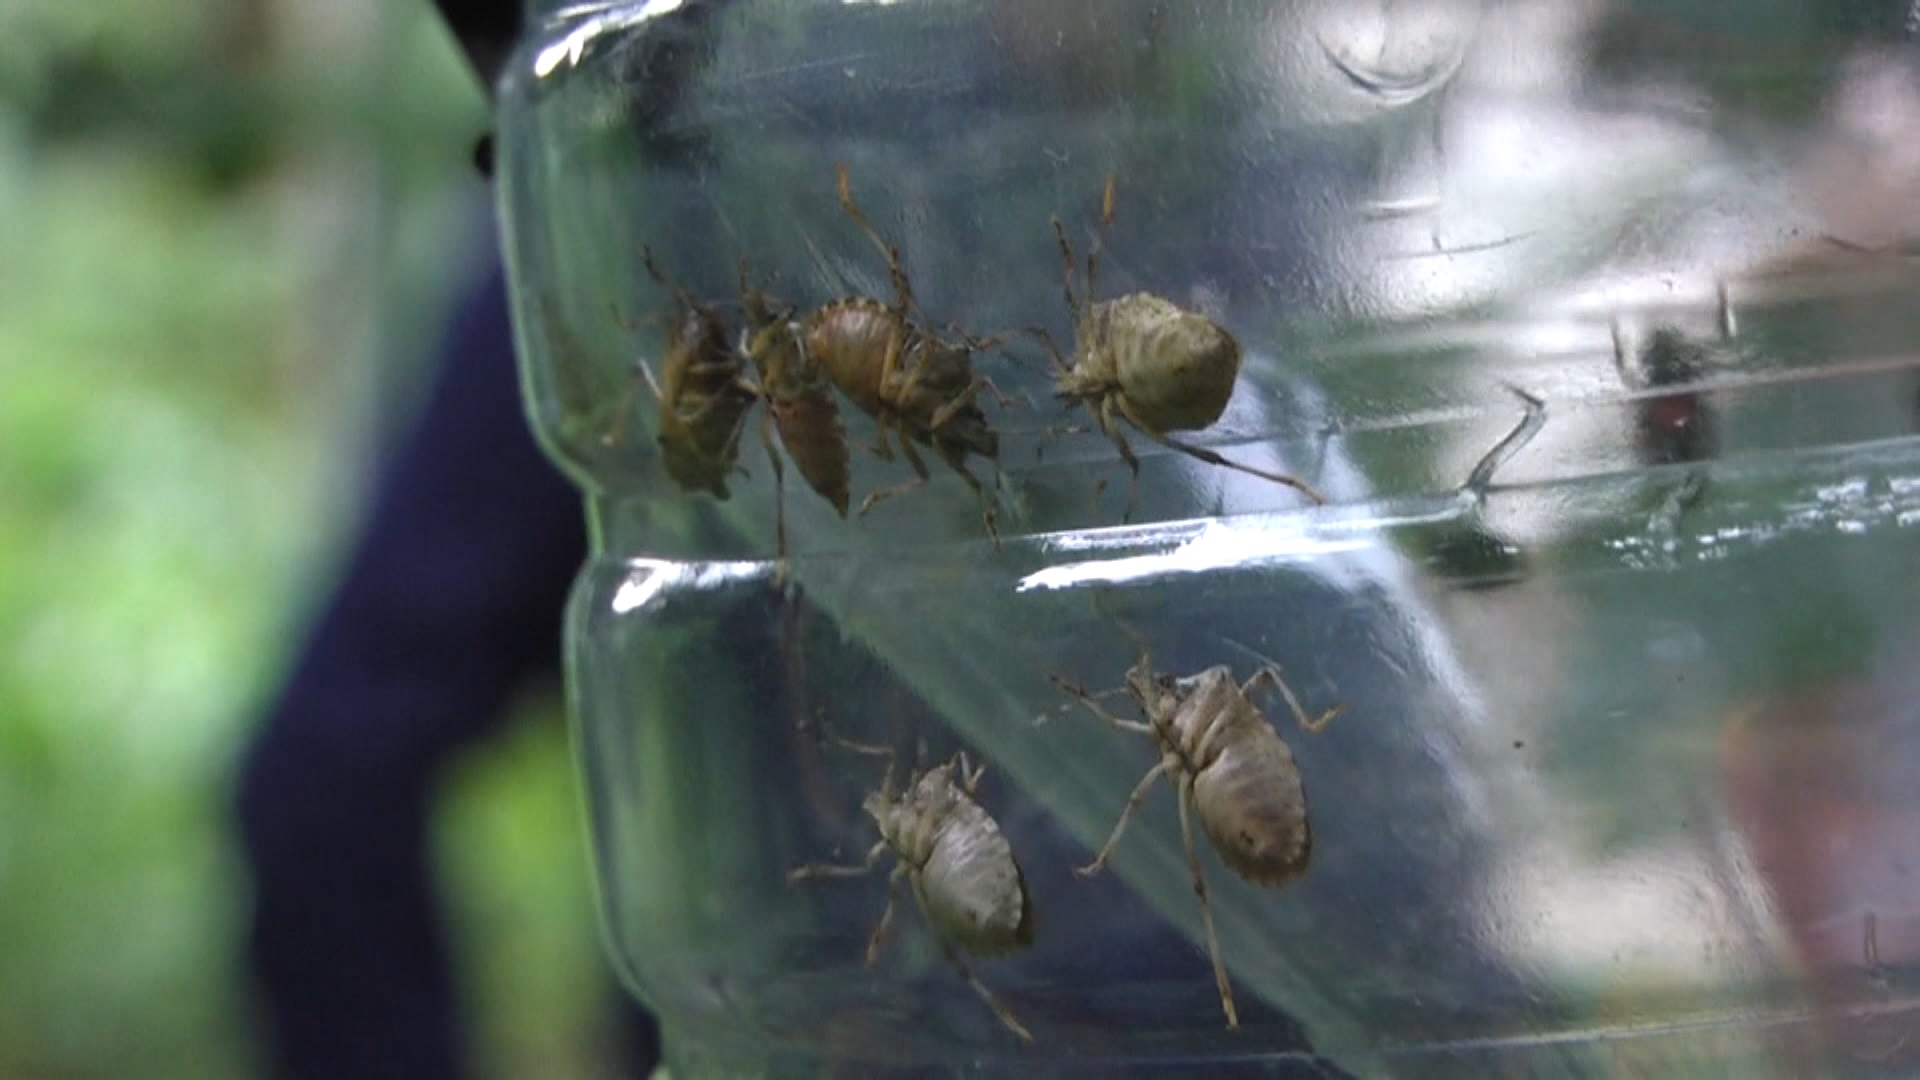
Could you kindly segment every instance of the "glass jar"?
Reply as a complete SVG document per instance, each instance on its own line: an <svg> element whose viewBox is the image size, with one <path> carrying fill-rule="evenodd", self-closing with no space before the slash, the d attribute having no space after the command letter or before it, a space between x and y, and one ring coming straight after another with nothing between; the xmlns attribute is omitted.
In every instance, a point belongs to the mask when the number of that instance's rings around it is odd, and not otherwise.
<svg viewBox="0 0 1920 1080"><path fill-rule="evenodd" d="M626 981L662 1016L675 1075L1205 1074L1402 1076L1865 1075L1920 1066L1907 1037L1920 944L1920 745L1911 693L1920 646L1915 272L1920 94L1907 11L1896 3L1383 3L1100 0L651 0L540 6L500 88L500 194L531 423L584 494L594 545L567 612L569 686L607 943ZM1136 806L1101 872L1085 873L1127 807Z"/></svg>

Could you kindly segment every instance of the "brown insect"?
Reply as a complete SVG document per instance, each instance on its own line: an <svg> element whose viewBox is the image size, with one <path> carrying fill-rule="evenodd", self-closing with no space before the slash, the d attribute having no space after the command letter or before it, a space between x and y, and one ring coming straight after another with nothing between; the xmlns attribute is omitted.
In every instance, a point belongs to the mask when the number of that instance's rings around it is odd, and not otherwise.
<svg viewBox="0 0 1920 1080"><path fill-rule="evenodd" d="M1107 712L1086 689L1052 673L1048 678L1101 719L1122 730L1152 737L1162 756L1134 788L1111 833L1093 862L1075 872L1090 877L1105 867L1132 814L1162 775L1170 775L1176 784L1182 837L1228 1029L1238 1028L1237 1010L1213 925L1205 880L1193 841L1190 819L1196 815L1213 848L1231 871L1254 884L1277 887L1306 872L1312 848L1307 802L1293 753L1251 699L1263 686L1280 690L1303 729L1318 734L1344 707L1339 704L1310 720L1276 668L1267 665L1242 685L1224 664L1182 678L1154 672L1145 643L1139 641L1139 658L1126 675L1124 688L1147 718L1146 722L1127 720Z"/></svg>
<svg viewBox="0 0 1920 1080"><path fill-rule="evenodd" d="M892 921L898 884L905 878L947 958L1005 1026L1024 1042L1033 1036L967 967L954 946L979 956L1003 955L1029 946L1034 938L1033 904L1023 874L999 825L975 799L986 766L973 767L964 752L929 770L914 772L903 791L895 789L895 764L892 750L855 744L830 735L839 744L860 752L889 758L881 788L867 795L862 805L882 834L860 865L811 864L797 867L788 874L791 882L824 877L867 876L889 852L897 862L888 879L886 906L868 941L866 965L876 963Z"/></svg>
<svg viewBox="0 0 1920 1080"><path fill-rule="evenodd" d="M1086 297L1076 297L1073 282L1075 255L1059 216L1050 219L1065 263L1065 295L1075 334L1075 352L1071 365L1045 329L1031 330L1047 345L1056 367L1056 396L1073 404L1085 403L1102 432L1114 443L1132 476L1125 514L1131 520L1137 494L1139 462L1117 422L1122 419L1147 438L1190 457L1295 488L1319 504L1327 500L1299 478L1237 463L1214 452L1170 437L1167 432L1204 430L1222 417L1238 379L1242 350L1230 332L1208 318L1151 293L1137 292L1108 302L1093 299L1101 240L1098 232L1087 258ZM1102 233L1114 217L1115 179L1109 174L1104 191L1100 225Z"/></svg>
<svg viewBox="0 0 1920 1080"><path fill-rule="evenodd" d="M833 393L833 383L805 351L793 308L773 305L765 293L749 285L745 262L741 263L740 284L748 325L741 338L741 350L758 373L760 394L766 405L759 432L774 472L778 547L782 559L787 551L784 500L784 470L769 428L774 429L807 484L845 518L849 503L849 456L846 433Z"/></svg>
<svg viewBox="0 0 1920 1080"><path fill-rule="evenodd" d="M659 406L658 441L668 475L684 492L706 491L722 501L730 497L727 481L737 466L739 443L749 411L759 397L758 390L745 377L745 364L728 339L727 328L716 312L694 299L685 288L668 278L657 264L650 249L643 249L643 261L649 275L676 295L658 382L645 360L636 364L636 376L650 389ZM627 429L637 388L633 386L623 402L620 415L605 440L608 445L618 444Z"/></svg>
<svg viewBox="0 0 1920 1080"><path fill-rule="evenodd" d="M914 444L930 446L981 498L985 525L998 547L997 504L965 463L969 453L998 464L999 438L976 401L984 389L1005 405L1012 402L986 378L974 375L971 354L1000 344L999 338L977 339L959 333L957 341L943 340L915 314L916 304L897 249L886 243L852 197L847 170L838 166L838 189L842 206L885 256L895 297L891 305L863 296L830 302L811 313L802 325L801 340L807 355L860 410L875 419L878 429L877 457L891 461L890 432L916 476L911 482L870 492L858 509L863 516L881 501L914 491L929 482L930 474Z"/></svg>

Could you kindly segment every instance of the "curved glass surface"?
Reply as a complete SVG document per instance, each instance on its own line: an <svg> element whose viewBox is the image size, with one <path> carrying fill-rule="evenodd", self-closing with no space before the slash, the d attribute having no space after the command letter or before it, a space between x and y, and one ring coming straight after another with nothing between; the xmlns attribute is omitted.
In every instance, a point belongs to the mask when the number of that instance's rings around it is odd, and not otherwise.
<svg viewBox="0 0 1920 1080"><path fill-rule="evenodd" d="M499 176L531 422L583 491L596 545L568 611L570 685L607 942L627 981L664 1016L674 1068L685 1075L1213 1074L1394 1076L1893 1075L1920 1069L1912 975L1920 950L1920 661L1915 233L1920 233L1920 79L1901 3L1174 3L1127 0L654 0L543 7L503 86ZM1083 686L1121 721L1151 720L1121 688L1144 644L1153 672L1188 677L1224 664L1233 694L1143 730L1106 723L1059 685ZM1298 844L1301 805L1312 834L1303 872L1267 885L1236 872L1212 842ZM1239 1024L1229 1032L1178 812L1180 776L1194 778L1192 840ZM900 795L903 780L964 753L986 771L962 805ZM878 840L887 760L847 744L893 750L892 840L866 875L794 877L796 867L860 863ZM1088 378L1109 363L1131 379L1070 401L1039 327ZM1101 873L1081 876L1164 747L1170 752ZM755 369L754 329L790 334L788 383ZM1239 687L1271 664L1324 729L1304 731L1280 695ZM1151 435L1303 482L1326 498L1201 459ZM905 865L883 947L866 962L894 865ZM914 301L902 323L884 246L895 246ZM1031 910L1003 935L954 911ZM788 558L780 560L771 448L782 465ZM1203 422L1142 433L1172 398ZM1237 370L1199 344L1211 325L1231 335ZM641 366L682 406L666 422ZM838 169L881 245L846 212ZM1104 415L1139 459L1131 477ZM996 834L1021 872L998 873ZM831 477L845 453L845 517Z"/></svg>

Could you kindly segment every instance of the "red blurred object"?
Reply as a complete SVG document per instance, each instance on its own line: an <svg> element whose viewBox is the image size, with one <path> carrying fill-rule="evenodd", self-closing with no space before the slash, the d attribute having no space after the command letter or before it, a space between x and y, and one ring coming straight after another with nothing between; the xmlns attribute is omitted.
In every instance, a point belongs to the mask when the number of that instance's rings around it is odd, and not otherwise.
<svg viewBox="0 0 1920 1080"><path fill-rule="evenodd" d="M1877 682L1850 681L1825 684L1796 695L1747 705L1736 711L1720 743L1720 758L1732 813L1766 882L1804 978L1820 1008L1825 1049L1855 1064L1897 1068L1900 1075L1920 1075L1920 1038L1914 1038L1912 985L1894 977L1920 959L1920 782L1920 705L1910 678Z"/></svg>
<svg viewBox="0 0 1920 1080"><path fill-rule="evenodd" d="M1701 461L1717 454L1717 442L1712 417L1697 391L1687 390L1645 399L1637 406L1636 435L1641 461L1653 465ZM1704 364L1700 349L1671 328L1661 328L1652 335L1640 355L1646 383L1656 387L1694 384L1701 377Z"/></svg>

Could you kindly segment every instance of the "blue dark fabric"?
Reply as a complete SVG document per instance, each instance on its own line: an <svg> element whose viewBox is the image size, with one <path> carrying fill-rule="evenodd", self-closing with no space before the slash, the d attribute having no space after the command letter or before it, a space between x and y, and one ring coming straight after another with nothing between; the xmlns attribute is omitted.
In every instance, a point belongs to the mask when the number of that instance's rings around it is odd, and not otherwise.
<svg viewBox="0 0 1920 1080"><path fill-rule="evenodd" d="M275 1077L292 1078L397 1077L432 1080L470 1075L462 1017L429 850L429 820L437 778L459 750L501 729L516 693L557 672L564 597L586 551L580 496L536 448L519 397L503 275L497 263L460 303L441 347L424 410L379 476L375 497L344 571L242 762L236 809L255 896L247 953L261 995ZM637 1005L625 1004L632 1074L643 1077L658 1058L658 1030Z"/></svg>

